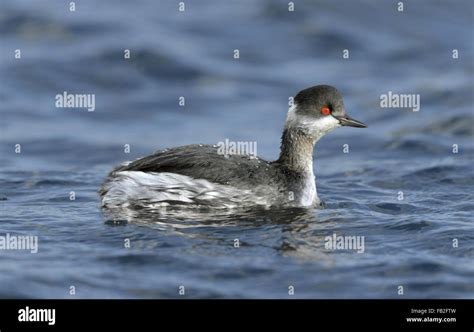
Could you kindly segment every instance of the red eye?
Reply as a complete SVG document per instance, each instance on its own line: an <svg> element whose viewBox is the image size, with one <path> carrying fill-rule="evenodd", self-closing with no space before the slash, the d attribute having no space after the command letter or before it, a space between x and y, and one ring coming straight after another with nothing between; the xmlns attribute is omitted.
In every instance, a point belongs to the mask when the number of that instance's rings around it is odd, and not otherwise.
<svg viewBox="0 0 474 332"><path fill-rule="evenodd" d="M331 110L327 107L323 107L320 112L322 112L320 113L326 116L330 114L331 114Z"/></svg>

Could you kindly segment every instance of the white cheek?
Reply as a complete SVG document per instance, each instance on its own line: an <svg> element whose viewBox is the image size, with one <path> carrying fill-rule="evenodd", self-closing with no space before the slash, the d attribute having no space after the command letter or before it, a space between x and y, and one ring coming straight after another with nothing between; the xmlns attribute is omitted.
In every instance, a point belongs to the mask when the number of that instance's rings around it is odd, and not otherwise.
<svg viewBox="0 0 474 332"><path fill-rule="evenodd" d="M310 134L316 137L320 137L335 129L336 128L340 127L339 121L331 115L326 116L322 118L317 119L307 116L298 115L296 112L296 105L289 109L286 123L288 127L299 128L303 129Z"/></svg>
<svg viewBox="0 0 474 332"><path fill-rule="evenodd" d="M338 127L340 127L340 125L339 121L329 114L327 117L321 118L316 121L311 121L307 124L307 128L311 134L315 135L316 136L321 136L333 130Z"/></svg>

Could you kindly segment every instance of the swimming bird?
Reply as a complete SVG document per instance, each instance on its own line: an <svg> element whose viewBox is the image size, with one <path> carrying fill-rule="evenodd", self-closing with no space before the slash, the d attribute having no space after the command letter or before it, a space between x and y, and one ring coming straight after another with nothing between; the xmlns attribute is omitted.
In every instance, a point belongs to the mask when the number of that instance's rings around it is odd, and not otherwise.
<svg viewBox="0 0 474 332"><path fill-rule="evenodd" d="M157 208L169 206L224 208L248 207L257 205L266 207L279 206L304 207L322 206L323 202L318 197L313 169L313 147L319 139L336 128L343 126L363 128L368 127L363 123L353 119L346 114L342 96L336 88L326 85L318 85L300 91L294 98L293 104L289 109L283 131L279 159L270 162L250 155L221 154L217 145L193 144L159 151L151 155L120 165L110 172L99 191L103 208L131 207L150 207Z"/></svg>

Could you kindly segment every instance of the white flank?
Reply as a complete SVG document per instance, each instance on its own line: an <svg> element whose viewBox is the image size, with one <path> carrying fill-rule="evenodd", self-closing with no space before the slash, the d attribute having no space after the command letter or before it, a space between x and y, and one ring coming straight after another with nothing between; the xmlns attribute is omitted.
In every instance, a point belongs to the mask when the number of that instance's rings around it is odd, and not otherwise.
<svg viewBox="0 0 474 332"><path fill-rule="evenodd" d="M224 185L214 183L201 179L195 179L188 176L172 173L148 173L137 171L125 171L116 173L110 181L104 184L104 188L107 192L102 199L102 206L113 207L128 206L130 202L135 202L140 201L149 205L159 206L160 201L164 206L168 205L168 201L190 204L201 204L204 202L210 205L216 205L223 208L232 208L247 205L250 203L254 204L267 205L268 201L257 196L250 191Z"/></svg>

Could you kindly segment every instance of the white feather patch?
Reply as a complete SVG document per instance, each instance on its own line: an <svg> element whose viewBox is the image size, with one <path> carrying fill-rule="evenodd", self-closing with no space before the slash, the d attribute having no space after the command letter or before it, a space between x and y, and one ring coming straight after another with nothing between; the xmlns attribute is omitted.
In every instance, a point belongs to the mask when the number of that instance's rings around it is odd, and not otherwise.
<svg viewBox="0 0 474 332"><path fill-rule="evenodd" d="M137 171L124 171L115 173L109 181L105 183L103 188L106 192L102 199L102 205L108 207L121 207L128 206L130 202L141 202L147 205L161 203L167 206L169 201L189 204L204 204L215 205L222 208L232 208L249 205L271 205L271 199L257 195L252 191L219 184L210 182L203 179L195 179L191 177L174 173L148 173Z"/></svg>
<svg viewBox="0 0 474 332"><path fill-rule="evenodd" d="M289 110L287 115L286 126L288 128L300 128L314 137L318 140L323 136L336 128L341 126L338 120L331 115L326 116L321 118L315 118L310 116L298 114L296 111L298 106L295 103Z"/></svg>

